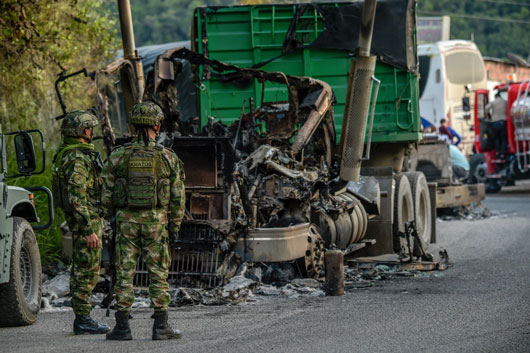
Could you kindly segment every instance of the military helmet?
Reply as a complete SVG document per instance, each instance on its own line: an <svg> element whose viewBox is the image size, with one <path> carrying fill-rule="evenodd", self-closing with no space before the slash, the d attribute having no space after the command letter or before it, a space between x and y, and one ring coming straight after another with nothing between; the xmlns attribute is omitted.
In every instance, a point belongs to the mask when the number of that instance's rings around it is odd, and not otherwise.
<svg viewBox="0 0 530 353"><path fill-rule="evenodd" d="M67 113L61 124L61 132L63 136L68 137L83 137L84 129L88 128L92 128L98 125L98 121L96 117L92 114L86 111L74 110L74 111Z"/></svg>
<svg viewBox="0 0 530 353"><path fill-rule="evenodd" d="M130 116L130 123L133 125L139 125L156 126L161 123L164 118L164 114L159 106L152 102L142 102L137 104L132 108Z"/></svg>

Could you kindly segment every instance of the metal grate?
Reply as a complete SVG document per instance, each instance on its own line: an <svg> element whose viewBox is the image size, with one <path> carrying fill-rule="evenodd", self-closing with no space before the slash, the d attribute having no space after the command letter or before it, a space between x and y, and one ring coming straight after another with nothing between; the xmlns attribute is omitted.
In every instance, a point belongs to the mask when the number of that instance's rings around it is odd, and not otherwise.
<svg viewBox="0 0 530 353"><path fill-rule="evenodd" d="M224 239L222 235L207 224L204 224L192 222L183 224L177 238L172 244L171 249L171 261L169 271L168 282L172 285L181 287L208 288L214 287L218 285L217 271L219 267L223 262L224 256L219 244ZM149 283L148 273L143 259L140 257L138 262L134 280L134 285L140 287L147 287Z"/></svg>
<svg viewBox="0 0 530 353"><path fill-rule="evenodd" d="M194 220L206 220L204 221L208 220L208 214L206 213L202 214L198 213L192 213L192 216Z"/></svg>
<svg viewBox="0 0 530 353"><path fill-rule="evenodd" d="M144 257L140 255L137 262L137 266L133 282L134 285L140 287L147 287L149 284L149 278L148 273L143 258Z"/></svg>

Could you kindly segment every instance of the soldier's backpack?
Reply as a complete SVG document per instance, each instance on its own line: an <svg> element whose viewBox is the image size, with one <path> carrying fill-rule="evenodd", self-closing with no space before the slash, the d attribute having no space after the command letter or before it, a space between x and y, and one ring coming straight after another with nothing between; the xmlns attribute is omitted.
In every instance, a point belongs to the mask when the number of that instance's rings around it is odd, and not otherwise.
<svg viewBox="0 0 530 353"><path fill-rule="evenodd" d="M63 158L65 154L72 150L77 149L89 156L95 169L100 174L103 166L99 152L96 152L86 145L82 144L78 144L76 145L70 145L67 147L60 150L53 160L52 173L52 191L54 198L54 207L59 207L66 213L73 212L73 208L68 198L67 187L67 182L63 167ZM90 196L94 198L98 197L89 192Z"/></svg>
<svg viewBox="0 0 530 353"><path fill-rule="evenodd" d="M118 177L115 183L115 187L113 199L117 208L127 207L137 209L150 209L168 206L170 197L170 186L169 173L163 171L162 164L165 163L162 147L147 147L127 146L125 154L121 160L118 172Z"/></svg>

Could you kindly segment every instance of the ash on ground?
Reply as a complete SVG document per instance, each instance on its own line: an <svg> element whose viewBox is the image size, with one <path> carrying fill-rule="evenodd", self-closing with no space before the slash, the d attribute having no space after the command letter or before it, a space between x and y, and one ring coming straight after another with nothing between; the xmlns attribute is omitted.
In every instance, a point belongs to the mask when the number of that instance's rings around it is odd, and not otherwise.
<svg viewBox="0 0 530 353"><path fill-rule="evenodd" d="M262 265L244 263L239 267L235 276L222 286L214 288L187 288L170 286L171 301L170 306L176 307L192 305L231 305L269 300L275 297L294 299L302 297L318 297L325 296L324 278L315 279L307 278L295 278L295 270L284 264ZM404 271L392 266L380 265L370 269L344 268L345 291L352 291L365 289L375 286L381 281L407 277L423 277L432 275L421 271ZM49 312L71 310L71 295L69 289L70 271L63 271L48 279L43 284L42 311ZM147 288L134 288L135 300L132 308L150 308L150 301ZM103 277L91 297L91 301L94 308L100 308L101 303L107 294L101 290L106 287Z"/></svg>
<svg viewBox="0 0 530 353"><path fill-rule="evenodd" d="M491 211L486 207L479 202L477 203L473 203L467 206L461 206L449 208L443 208L437 210L438 216L437 221L461 220L479 220L489 218L495 216L499 216L499 214Z"/></svg>

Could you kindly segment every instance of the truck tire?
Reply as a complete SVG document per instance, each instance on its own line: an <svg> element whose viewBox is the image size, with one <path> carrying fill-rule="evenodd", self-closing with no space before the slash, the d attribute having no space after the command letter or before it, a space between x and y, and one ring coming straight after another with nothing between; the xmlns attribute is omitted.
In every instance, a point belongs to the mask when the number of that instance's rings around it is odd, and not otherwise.
<svg viewBox="0 0 530 353"><path fill-rule="evenodd" d="M426 251L431 239L432 228L431 209L431 204L429 191L426 178L424 174L420 172L407 172L406 174L410 183L414 206L414 218L416 225L416 227L419 237L424 241ZM415 243L414 250L414 255L421 256L419 245Z"/></svg>
<svg viewBox="0 0 530 353"><path fill-rule="evenodd" d="M495 193L499 192L502 188L502 186L497 180L489 179L488 179L485 184L486 184L486 193Z"/></svg>
<svg viewBox="0 0 530 353"><path fill-rule="evenodd" d="M32 226L25 219L18 217L13 217L13 243L11 251L10 282L0 285L0 327L30 325L36 321L40 309L41 299L41 286L42 274L40 256L38 246Z"/></svg>
<svg viewBox="0 0 530 353"><path fill-rule="evenodd" d="M487 166L484 154L475 154L470 157L469 165L470 167L468 180L469 184L484 183L487 181L486 174L487 176Z"/></svg>
<svg viewBox="0 0 530 353"><path fill-rule="evenodd" d="M402 247L402 241L399 236L399 232L405 232L405 223L414 220L414 207L411 187L406 174L398 174L395 178L394 210L393 211L393 247L395 252L399 253ZM403 245L405 245L404 241Z"/></svg>

